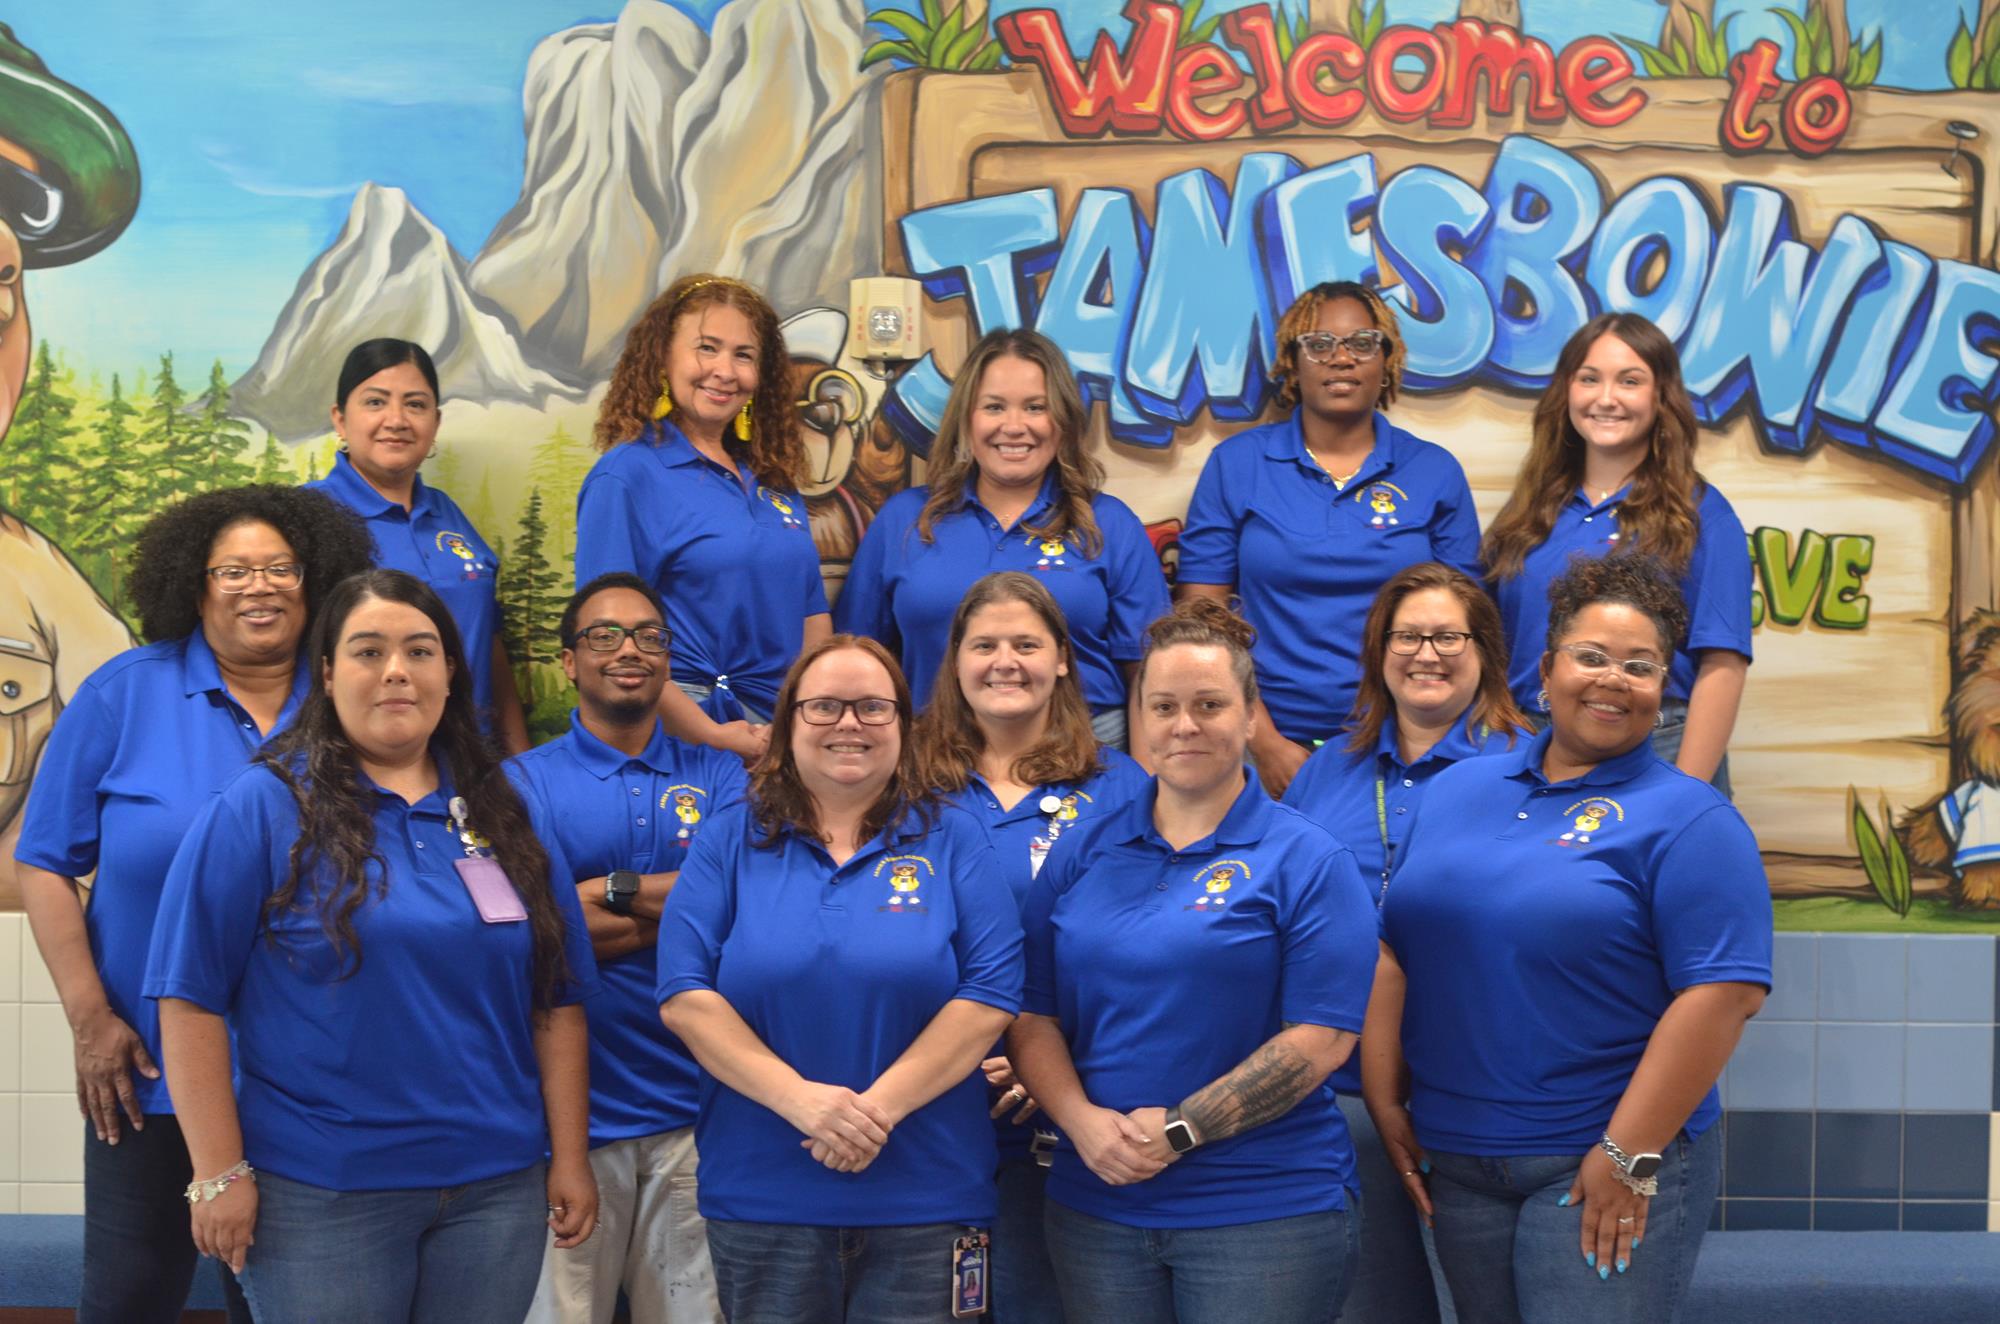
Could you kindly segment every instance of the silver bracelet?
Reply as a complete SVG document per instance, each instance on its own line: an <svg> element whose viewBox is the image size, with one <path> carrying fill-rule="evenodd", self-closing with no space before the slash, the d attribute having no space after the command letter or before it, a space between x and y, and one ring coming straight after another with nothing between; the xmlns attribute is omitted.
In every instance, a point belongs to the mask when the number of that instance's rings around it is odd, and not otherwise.
<svg viewBox="0 0 2000 1324"><path fill-rule="evenodd" d="M1640 1196L1650 1198L1658 1194L1658 1184L1656 1176L1640 1179L1632 1177L1614 1164L1614 1176L1631 1191Z"/></svg>
<svg viewBox="0 0 2000 1324"><path fill-rule="evenodd" d="M191 1205L213 1201L229 1186L240 1179L247 1178L255 1183L255 1172L246 1160L242 1160L215 1178L204 1181L196 1181L189 1184L184 1193L187 1202Z"/></svg>

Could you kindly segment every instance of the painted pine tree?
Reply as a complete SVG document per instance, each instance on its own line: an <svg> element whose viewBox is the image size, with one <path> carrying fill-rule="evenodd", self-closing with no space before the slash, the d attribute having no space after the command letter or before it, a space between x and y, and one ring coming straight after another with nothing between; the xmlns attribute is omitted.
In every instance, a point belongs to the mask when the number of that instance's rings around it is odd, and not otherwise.
<svg viewBox="0 0 2000 1324"><path fill-rule="evenodd" d="M129 548L147 512L141 505L142 486L130 480L135 420L139 411L125 395L120 375L113 373L109 397L96 409L91 426L85 429L77 447L78 475L74 496L75 507L66 547L106 600L129 619L130 603L125 599L124 570Z"/></svg>
<svg viewBox="0 0 2000 1324"><path fill-rule="evenodd" d="M230 394L220 359L213 362L207 388L197 402L199 411L193 421L196 445L205 457L200 486L205 490L235 486L250 482L254 475L253 467L241 457L250 444L249 424L230 416Z"/></svg>
<svg viewBox="0 0 2000 1324"><path fill-rule="evenodd" d="M34 370L25 386L0 453L0 496L7 508L17 512L59 544L68 534L77 467L71 444L79 429L75 424L76 399L59 378L50 347L45 340L38 347Z"/></svg>

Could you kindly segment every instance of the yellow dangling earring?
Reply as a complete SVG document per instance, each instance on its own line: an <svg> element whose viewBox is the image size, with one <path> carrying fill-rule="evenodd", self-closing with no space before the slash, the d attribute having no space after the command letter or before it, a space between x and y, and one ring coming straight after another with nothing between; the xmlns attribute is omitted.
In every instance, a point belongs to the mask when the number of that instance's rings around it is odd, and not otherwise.
<svg viewBox="0 0 2000 1324"><path fill-rule="evenodd" d="M739 440L747 443L751 439L752 423L752 401L746 401L734 422L735 435Z"/></svg>
<svg viewBox="0 0 2000 1324"><path fill-rule="evenodd" d="M652 410L652 418L657 421L666 417L673 410L673 403L667 381L663 378L661 389Z"/></svg>

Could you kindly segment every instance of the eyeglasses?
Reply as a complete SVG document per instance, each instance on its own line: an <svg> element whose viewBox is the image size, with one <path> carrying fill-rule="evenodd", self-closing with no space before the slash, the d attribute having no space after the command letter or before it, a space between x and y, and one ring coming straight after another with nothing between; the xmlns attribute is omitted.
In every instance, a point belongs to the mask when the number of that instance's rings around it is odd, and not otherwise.
<svg viewBox="0 0 2000 1324"><path fill-rule="evenodd" d="M1432 633L1422 633L1404 630L1386 631L1387 646L1391 652L1401 655L1416 655L1425 643L1430 643L1438 656L1442 657L1458 655L1463 652L1472 634L1460 631L1443 631Z"/></svg>
<svg viewBox="0 0 2000 1324"><path fill-rule="evenodd" d="M613 625L595 625L577 632L570 643L573 648L579 641L594 652L617 652L620 648L628 635L639 651L656 654L667 652L671 640L671 631L662 626L644 626L630 628Z"/></svg>
<svg viewBox="0 0 2000 1324"><path fill-rule="evenodd" d="M304 580L305 568L298 563L279 563L263 567L253 567L230 564L208 568L205 573L215 581L219 591L230 594L240 594L249 590L255 577L262 576L267 586L274 591L287 592L298 589Z"/></svg>
<svg viewBox="0 0 2000 1324"><path fill-rule="evenodd" d="M860 724L872 726L884 726L894 723L899 715L898 706L893 699L870 697L849 700L826 697L800 700L796 707L800 718L808 724L819 726L830 726L838 723L850 708Z"/></svg>
<svg viewBox="0 0 2000 1324"><path fill-rule="evenodd" d="M1295 344L1310 361L1321 364L1329 364L1343 347L1355 361L1369 361L1384 351L1389 339L1385 332L1377 329L1362 329L1344 337L1328 332L1309 332L1296 337Z"/></svg>
<svg viewBox="0 0 2000 1324"><path fill-rule="evenodd" d="M1643 659L1616 659L1601 649L1585 644L1566 644L1558 646L1558 650L1568 655L1579 670L1589 674L1600 674L1614 667L1620 670L1628 681L1639 686L1651 686L1661 683L1669 670L1665 664Z"/></svg>

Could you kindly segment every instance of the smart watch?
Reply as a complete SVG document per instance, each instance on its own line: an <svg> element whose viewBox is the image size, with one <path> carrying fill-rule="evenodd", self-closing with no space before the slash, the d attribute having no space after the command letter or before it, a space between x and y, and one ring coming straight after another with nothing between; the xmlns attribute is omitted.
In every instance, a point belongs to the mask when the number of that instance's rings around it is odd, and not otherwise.
<svg viewBox="0 0 2000 1324"><path fill-rule="evenodd" d="M1192 1125L1182 1118L1179 1108L1167 1109L1164 1136L1173 1153L1184 1154L1199 1145L1199 1139Z"/></svg>
<svg viewBox="0 0 2000 1324"><path fill-rule="evenodd" d="M1660 1153L1643 1153L1628 1155L1613 1141L1607 1132L1601 1139L1600 1146L1616 1167L1622 1181L1638 1194L1652 1196L1657 1190L1655 1179L1664 1159Z"/></svg>
<svg viewBox="0 0 2000 1324"><path fill-rule="evenodd" d="M618 915L628 915L641 886L640 874L629 870L615 870L607 875L605 883L605 904L607 909Z"/></svg>

